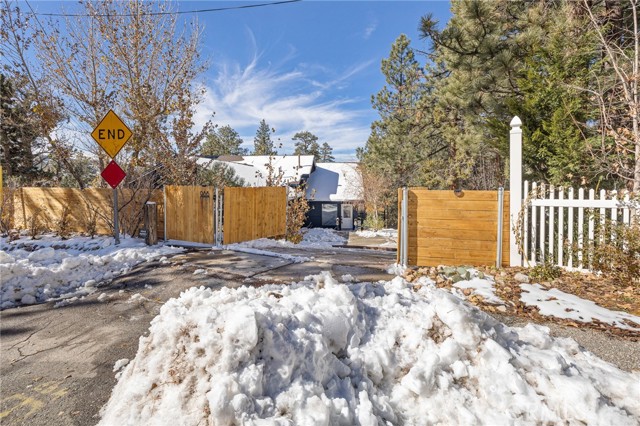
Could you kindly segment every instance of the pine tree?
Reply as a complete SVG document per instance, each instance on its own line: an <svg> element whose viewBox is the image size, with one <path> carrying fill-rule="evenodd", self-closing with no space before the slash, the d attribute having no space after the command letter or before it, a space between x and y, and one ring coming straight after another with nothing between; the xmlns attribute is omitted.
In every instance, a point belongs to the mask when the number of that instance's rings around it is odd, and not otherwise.
<svg viewBox="0 0 640 426"><path fill-rule="evenodd" d="M273 129L271 129L264 119L262 119L256 133L254 140L254 150L253 155L275 155L276 151L274 145L274 143L271 138L271 134L275 132Z"/></svg>
<svg viewBox="0 0 640 426"><path fill-rule="evenodd" d="M3 170L7 177L16 177L24 184L32 182L40 172L34 165L34 151L39 135L39 127L37 118L30 108L31 101L28 94L20 93L14 85L14 81L0 73L0 158Z"/></svg>
<svg viewBox="0 0 640 426"><path fill-rule="evenodd" d="M318 143L318 137L308 131L302 131L295 134L292 139L295 143L294 155L313 155L315 161L318 161L320 154L320 147Z"/></svg>
<svg viewBox="0 0 640 426"><path fill-rule="evenodd" d="M197 179L196 184L206 186L214 186L220 188L224 188L225 186L240 187L245 185L245 180L237 176L234 169L225 164L220 162L221 163L215 163L203 165L198 165Z"/></svg>
<svg viewBox="0 0 640 426"><path fill-rule="evenodd" d="M430 81L426 79L424 71L419 65L410 46L410 40L402 34L393 44L388 58L382 60L381 69L387 83L379 93L371 98L373 107L378 110L381 118L372 124L372 131L364 149L360 153L360 159L369 169L377 170L388 179L388 186L391 190L406 185L415 185L420 182L422 163L441 148L433 148L441 143L437 135L437 129L432 126L432 120L426 118L425 113L432 111L426 106L425 101L432 102L428 96L433 89L430 85Z"/></svg>
<svg viewBox="0 0 640 426"><path fill-rule="evenodd" d="M436 28L438 23L429 16L422 18L420 29L423 37L433 44L429 59L445 67L437 89L442 110L447 111L445 136L450 146L455 143L457 148L462 148L471 159L466 180L468 185L491 189L504 182L500 165L489 172L484 164L488 153L494 159L485 164L503 165L509 154L508 136L510 119L516 114L523 120L525 177L557 184L579 184L591 180L599 180L605 175L595 167L594 157L590 155L589 139L594 136L594 124L597 120L597 109L587 91L575 90L585 84L607 80L599 72L605 68L598 65L602 53L597 47L580 2L563 1L551 2L515 2L507 0L484 1L472 0L452 2L453 17L443 29ZM588 76L599 67L595 75Z"/></svg>
<svg viewBox="0 0 640 426"><path fill-rule="evenodd" d="M237 132L230 126L226 125L212 130L207 136L201 148L201 155L209 156L232 155L242 155L246 154L246 149L240 147L244 142Z"/></svg>
<svg viewBox="0 0 640 426"><path fill-rule="evenodd" d="M324 142L320 148L318 161L321 162L334 162L335 160L334 156L332 155L333 149L327 142Z"/></svg>

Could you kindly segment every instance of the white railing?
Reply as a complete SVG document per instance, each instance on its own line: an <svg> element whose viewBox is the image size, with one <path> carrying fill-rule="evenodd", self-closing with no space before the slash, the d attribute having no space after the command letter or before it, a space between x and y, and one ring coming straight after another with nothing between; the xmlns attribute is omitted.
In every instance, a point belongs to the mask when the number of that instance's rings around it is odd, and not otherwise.
<svg viewBox="0 0 640 426"><path fill-rule="evenodd" d="M592 262L591 254L594 247L604 242L614 241L616 237L616 225L621 223L626 225L630 224L634 209L640 209L638 202L630 200L629 193L599 191L598 196L594 189L579 188L576 192L572 187L567 190L525 181L523 191L523 223L521 247L525 265L533 266L545 262L568 268L581 270L590 269Z"/></svg>

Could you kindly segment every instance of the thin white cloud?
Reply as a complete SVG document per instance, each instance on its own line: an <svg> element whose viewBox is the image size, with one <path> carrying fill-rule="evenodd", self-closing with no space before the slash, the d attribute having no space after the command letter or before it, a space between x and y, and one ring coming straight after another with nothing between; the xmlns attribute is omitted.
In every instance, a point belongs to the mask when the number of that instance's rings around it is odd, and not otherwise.
<svg viewBox="0 0 640 426"><path fill-rule="evenodd" d="M376 62L375 58L371 60L356 64L347 69L343 74L334 79L327 82L322 82L313 80L311 83L314 86L324 90L336 87L340 88L346 82L352 77L364 70Z"/></svg>
<svg viewBox="0 0 640 426"><path fill-rule="evenodd" d="M374 18L365 29L364 31L363 38L366 40L368 40L378 27L378 20Z"/></svg>
<svg viewBox="0 0 640 426"><path fill-rule="evenodd" d="M371 111L363 100L328 96L330 89L339 87L374 62L368 61L353 65L338 76L323 81L306 66L284 71L276 67L262 67L259 62L260 56L256 54L246 67L232 62L219 63L216 75L206 88L203 101L199 106L195 120L198 125L203 125L215 111L213 123L221 125L230 125L240 133L247 146L251 146L259 121L263 119L277 131L273 138L283 144L282 152L289 153L293 151L291 137L298 131L307 130L317 135L321 142L327 142L336 150L348 153L363 145L370 133Z"/></svg>

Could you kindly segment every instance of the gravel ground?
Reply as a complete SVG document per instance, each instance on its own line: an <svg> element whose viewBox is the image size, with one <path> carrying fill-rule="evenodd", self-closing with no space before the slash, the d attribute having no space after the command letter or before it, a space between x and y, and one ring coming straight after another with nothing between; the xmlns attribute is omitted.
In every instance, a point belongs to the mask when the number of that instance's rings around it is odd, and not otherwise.
<svg viewBox="0 0 640 426"><path fill-rule="evenodd" d="M550 322L546 322L540 325L550 328L552 336L572 338L585 349L602 359L614 365L623 370L640 372L640 342L634 342L610 335L604 332L586 328L584 329L563 326ZM491 314L506 325L513 326L524 326L529 322L519 318L502 315Z"/></svg>

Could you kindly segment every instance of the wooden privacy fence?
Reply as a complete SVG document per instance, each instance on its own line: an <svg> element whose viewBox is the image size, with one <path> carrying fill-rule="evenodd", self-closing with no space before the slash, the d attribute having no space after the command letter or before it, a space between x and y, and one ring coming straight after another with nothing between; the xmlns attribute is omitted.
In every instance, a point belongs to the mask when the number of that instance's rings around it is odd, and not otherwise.
<svg viewBox="0 0 640 426"><path fill-rule="evenodd" d="M82 190L73 188L58 188L25 187L11 191L5 188L3 195L11 198L5 203L5 208L9 210L13 227L25 229L30 228L34 220L38 222L38 226L44 230L54 230L56 222L62 218L63 212L67 207L70 221L69 230L73 232L87 232L87 224L91 217L95 217L98 234L108 235L113 233L113 190L105 188L91 188ZM137 233L142 225L143 208L144 202L151 201L158 203L160 228L159 235L163 238L162 227L162 190L140 190L120 189L118 198L119 204L119 217L123 231L133 234Z"/></svg>
<svg viewBox="0 0 640 426"><path fill-rule="evenodd" d="M286 187L228 187L218 193L223 196L223 202L215 203L216 188L208 186L165 186L166 215L166 234L168 239L210 244L216 244L216 235L221 231L220 226L216 227L216 219L223 224L223 243L228 244L268 237L284 235L286 230L286 214L287 198ZM223 208L218 216L222 216L222 220L215 215L216 204Z"/></svg>
<svg viewBox="0 0 640 426"><path fill-rule="evenodd" d="M495 265L498 241L498 191L462 191L457 194L452 191L434 191L423 188L408 188L407 260L409 265L418 266L435 266L443 264L468 265ZM509 192L504 192L503 221L501 234L502 242L502 266L509 266ZM399 190L399 210L401 214L402 198L402 190ZM399 235L403 235L400 222L399 227ZM400 256L401 247L397 249ZM402 238L398 238L400 246Z"/></svg>
<svg viewBox="0 0 640 426"><path fill-rule="evenodd" d="M228 244L262 238L280 236L285 235L286 229L287 191L285 187L225 187L224 192L224 244Z"/></svg>
<svg viewBox="0 0 640 426"><path fill-rule="evenodd" d="M223 231L215 226L215 188L195 186L166 186L163 196L163 190L142 190L118 189L120 223L122 231L136 236L143 225L143 208L146 201L156 202L158 209L158 238L169 239L214 244L216 231ZM83 190L71 188L34 188L4 189L3 194L2 220L9 222L9 226L25 229L31 228L35 220L40 230L55 230L56 224L62 217L64 210L68 208L69 232L87 232L89 218L95 217L97 234L113 235L113 190L103 188L92 188ZM285 235L286 229L287 192L285 187L265 187L261 188L224 188L224 208L219 216L223 216L224 226L224 244L239 242L260 238Z"/></svg>
<svg viewBox="0 0 640 426"><path fill-rule="evenodd" d="M208 186L165 186L166 215L166 234L168 239L210 244L214 244L214 204L215 188Z"/></svg>

